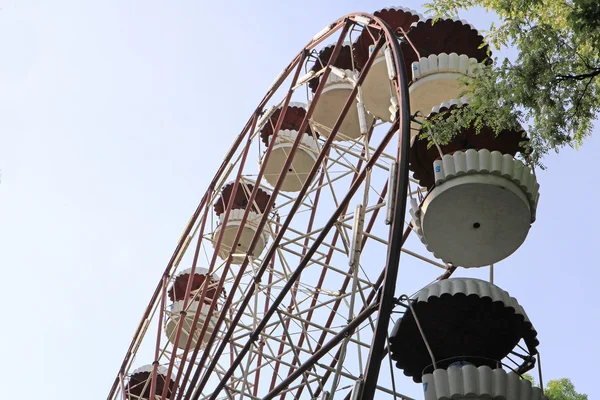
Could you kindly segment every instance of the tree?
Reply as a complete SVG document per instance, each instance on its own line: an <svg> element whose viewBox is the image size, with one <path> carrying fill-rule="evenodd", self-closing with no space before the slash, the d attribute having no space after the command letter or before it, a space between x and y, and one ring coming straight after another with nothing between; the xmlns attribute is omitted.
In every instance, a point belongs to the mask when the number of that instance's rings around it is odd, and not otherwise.
<svg viewBox="0 0 600 400"><path fill-rule="evenodd" d="M587 400L588 396L584 394L577 393L573 384L568 378L561 378L563 379L553 380L549 381L545 389L545 394L549 400Z"/></svg>
<svg viewBox="0 0 600 400"><path fill-rule="evenodd" d="M544 390L545 396L550 400L588 400L588 396L585 394L580 394L575 391L575 387L571 380L567 378L563 378L555 380L550 380L547 384ZM522 378L528 380L535 385L535 382L532 376L528 374L524 374Z"/></svg>
<svg viewBox="0 0 600 400"><path fill-rule="evenodd" d="M465 81L465 93L472 97L469 106L457 109L447 118L424 125L442 142L447 142L460 127L486 124L498 133L503 129L526 127L530 140L528 144L532 161L540 166L541 158L551 150L557 151L564 146L578 147L591 132L594 120L600 110L600 2L596 0L434 0L425 7L438 18L457 16L460 10L479 7L495 12L500 20L499 26L491 26L485 38L490 47L495 50L511 46L519 52L514 61L493 59L493 63L479 69L474 79Z"/></svg>

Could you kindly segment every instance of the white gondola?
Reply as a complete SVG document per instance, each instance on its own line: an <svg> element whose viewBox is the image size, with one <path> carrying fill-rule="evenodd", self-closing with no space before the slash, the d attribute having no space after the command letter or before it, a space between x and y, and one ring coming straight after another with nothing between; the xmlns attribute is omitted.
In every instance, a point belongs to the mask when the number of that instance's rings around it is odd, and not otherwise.
<svg viewBox="0 0 600 400"><path fill-rule="evenodd" d="M524 241L535 218L539 194L539 185L532 170L520 161L496 151L470 149L444 155L442 159L434 161L435 186L428 194L422 204L418 204L415 199L411 199L411 214L415 230L421 240L435 256L452 265L466 267L478 267L494 264L506 258L519 248Z"/></svg>
<svg viewBox="0 0 600 400"><path fill-rule="evenodd" d="M189 336L193 334L193 338L191 342L190 348L194 349L199 340L201 341L200 348L204 348L213 333L217 318L213 316L209 319L208 314L210 306L204 303L201 308L198 301L188 301L188 307L184 309L184 300L179 300L170 305L166 312L165 333L168 339L171 343L175 343L177 328L182 316L182 312L185 311L185 316L183 321L179 340L176 346L180 349L185 349ZM192 324L197 312L200 312L196 325ZM204 335L200 338L201 331L203 330L204 325L208 325Z"/></svg>
<svg viewBox="0 0 600 400"><path fill-rule="evenodd" d="M372 65L361 86L362 92L362 99L368 112L373 115L378 119L384 121L392 121L395 116L395 109L392 113L389 107L393 105L391 98L395 96L395 90L391 82L388 64L385 56L387 45L384 45L379 51ZM423 19L422 15L412 9L401 7L387 7L373 13L375 16L380 18L386 22L394 32L407 31L413 23ZM367 56L371 55L374 49L373 38L365 31L363 31L353 46L354 50L354 59L361 67L366 61Z"/></svg>
<svg viewBox="0 0 600 400"><path fill-rule="evenodd" d="M530 381L523 379L514 372L508 372L500 368L493 369L488 366L463 365L465 366L452 366L447 369L437 369L430 373L426 374L422 377L425 400L445 400L449 399L458 400L468 399L472 400L479 399L502 400L547 400L539 387L534 387Z"/></svg>
<svg viewBox="0 0 600 400"><path fill-rule="evenodd" d="M234 183L231 182L223 186L221 196L215 205L215 211L219 219L217 227L212 233L211 240L219 257L224 260L232 254L232 264L241 264L247 255L259 257L268 242L267 228L263 227L251 255L249 252L251 243L258 230L260 222L263 216L262 211L270 199L270 195L260 187L252 204L248 204L250 195L253 189L253 185L243 181L238 183L238 189L228 218L225 223L226 208L233 190ZM250 207L246 220L242 225L244 215L248 207ZM236 244L234 241L241 227L241 235ZM221 232L223 232L222 241L218 243Z"/></svg>
<svg viewBox="0 0 600 400"><path fill-rule="evenodd" d="M318 148L313 134L303 133L298 147L295 153L282 184L280 190L288 192L299 192L306 181L311 170L315 164L318 154ZM265 179L271 186L275 186L282 171L285 163L290 154L290 150L298 135L298 131L293 129L281 129L278 133L272 148L268 161L265 163L265 156L262 157L260 163L264 170L264 175ZM289 104L282 126L288 126L286 119L292 119L295 117L298 121L302 115L306 115L306 105L303 103L298 103L294 102ZM272 139L273 135L264 135L263 141L268 145ZM270 122L274 125L277 121ZM311 131L308 127L306 131Z"/></svg>
<svg viewBox="0 0 600 400"><path fill-rule="evenodd" d="M436 106L451 99L458 98L465 89L462 85L464 79L473 75L476 70L480 65L475 58L469 58L466 54L459 55L455 53L442 53L437 55L433 54L422 58L417 62L412 63L412 82L409 87L411 112L414 114L419 111L423 114L428 114L431 109Z"/></svg>
<svg viewBox="0 0 600 400"><path fill-rule="evenodd" d="M355 70L338 68L334 65L326 80L325 85L312 115L312 121L319 134L325 137L329 136L346 102L354 88ZM361 137L367 130L374 120L373 116L366 113L364 106L355 100L348 111L335 137L335 141L355 140ZM346 52L350 55L350 45L345 45ZM329 49L333 46L328 46L321 51Z"/></svg>
<svg viewBox="0 0 600 400"><path fill-rule="evenodd" d="M405 68L410 75L411 81L409 86L411 114L416 115L426 116L433 107L452 99L461 97L465 89L463 82L474 75L477 70L489 59L489 49L483 38L474 27L464 20L452 19L443 19L435 22L429 18L412 24L402 45L405 55ZM412 127L417 128L420 126L415 122Z"/></svg>
<svg viewBox="0 0 600 400"><path fill-rule="evenodd" d="M390 106L392 105L391 98L395 95L394 90L389 77L388 66L385 55L387 46L384 46L378 53L369 71L362 84L362 95L365 106L368 111L377 118L384 121L391 121L394 116L390 111ZM369 47L370 54L373 50L374 44Z"/></svg>
<svg viewBox="0 0 600 400"><path fill-rule="evenodd" d="M193 338L190 345L191 350L195 348L198 341L201 341L200 348L205 346L214 330L217 319L213 314L209 319L209 311L212 302L217 300L216 286L220 278L217 275L213 274L207 283L208 271L206 268L197 268L194 274L194 277L190 277L191 272L191 268L180 272L175 278L172 287L169 292L172 302L166 311L165 322L165 333L169 341L174 344L177 336L177 331L181 318L185 318L182 323L182 329L176 346L181 349L185 349L190 336L193 332ZM185 307L185 291L189 279L193 279L191 287L190 296ZM200 308L199 297L205 285L210 285L207 291L204 301ZM205 325L209 325L201 339L200 336ZM195 324L196 313L200 313Z"/></svg>
<svg viewBox="0 0 600 400"><path fill-rule="evenodd" d="M291 192L296 192L300 191L315 163L318 155L318 151L317 146L313 137L308 135L304 134L294 156L280 190ZM279 132L268 161L264 166L264 176L268 183L275 186L280 175L284 164L290 153L290 149L297 137L298 132L291 130L283 130Z"/></svg>
<svg viewBox="0 0 600 400"><path fill-rule="evenodd" d="M241 209L232 209L225 227L224 225L224 213L219 218L219 223L212 236L212 242L215 247L221 230L225 231L223 238L218 249L218 256L222 259L226 259L232 253L232 264L241 264L246 256L250 247L251 242L258 229L258 227L262 214L250 211L243 227L241 236L238 242L234 244L234 240L241 225L245 210ZM253 250L253 255L258 256L262 253L268 241L268 234L264 229L260 234L259 238Z"/></svg>

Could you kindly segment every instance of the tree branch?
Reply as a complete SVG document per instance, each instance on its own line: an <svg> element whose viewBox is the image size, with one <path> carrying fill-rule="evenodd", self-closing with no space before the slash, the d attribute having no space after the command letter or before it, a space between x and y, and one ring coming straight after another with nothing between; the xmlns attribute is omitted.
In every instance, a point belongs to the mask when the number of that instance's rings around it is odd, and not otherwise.
<svg viewBox="0 0 600 400"><path fill-rule="evenodd" d="M595 68L592 72L584 74L574 75L557 75L557 81L574 80L584 80L589 78L593 78L600 75L600 68Z"/></svg>
<svg viewBox="0 0 600 400"><path fill-rule="evenodd" d="M593 80L593 77L590 77L585 86L583 91L577 100L576 105L572 108L572 112L568 119L575 117L575 116L583 98L587 92L588 88L590 84Z"/></svg>

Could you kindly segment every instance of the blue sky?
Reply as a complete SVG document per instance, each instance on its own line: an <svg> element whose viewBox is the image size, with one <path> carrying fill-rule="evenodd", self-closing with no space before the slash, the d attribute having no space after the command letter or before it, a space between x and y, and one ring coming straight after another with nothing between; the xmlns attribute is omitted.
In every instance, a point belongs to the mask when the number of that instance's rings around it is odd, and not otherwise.
<svg viewBox="0 0 600 400"><path fill-rule="evenodd" d="M235 135L239 132L276 75L307 42L328 23L351 11L373 11L390 4L377 1L234 2L158 1L52 1L0 1L0 233L0 267L6 284L0 294L5 310L0 337L5 398L63 400L105 397L142 313L188 219ZM597 260L599 214L595 184L600 138L597 134L578 151L568 149L545 160L549 170L538 173L542 193L537 219L524 246L496 268L496 284L510 292L524 306L540 335L545 379L568 377L592 399L600 395L595 381L600 350L596 340L600 317L595 296L600 275ZM464 15L476 27L484 29L492 18L480 11ZM417 1L398 4L422 10ZM419 393L412 388L402 392Z"/></svg>

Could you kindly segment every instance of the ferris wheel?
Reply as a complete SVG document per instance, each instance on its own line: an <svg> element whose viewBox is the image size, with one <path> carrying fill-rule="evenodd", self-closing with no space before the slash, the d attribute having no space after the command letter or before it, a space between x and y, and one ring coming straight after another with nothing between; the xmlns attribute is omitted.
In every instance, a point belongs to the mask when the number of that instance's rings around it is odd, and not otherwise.
<svg viewBox="0 0 600 400"><path fill-rule="evenodd" d="M522 142L526 140L523 130L495 132L487 126L465 129L448 144L431 143L421 130L423 121L469 105L469 98L460 98L462 80L473 75L490 57L479 33L465 21L443 20L436 22L401 7L347 15L317 33L275 80L231 147L187 225L147 307L109 393L108 400L153 399L185 400L216 399L408 399L399 383L403 374L423 386L425 400L480 398L523 400L544 399L542 391L520 377L539 361L537 333L521 304L493 282L493 265L510 256L524 242L535 217L540 188ZM490 268L490 280L451 277L459 268ZM398 265L423 277L417 288L403 282Z"/></svg>

